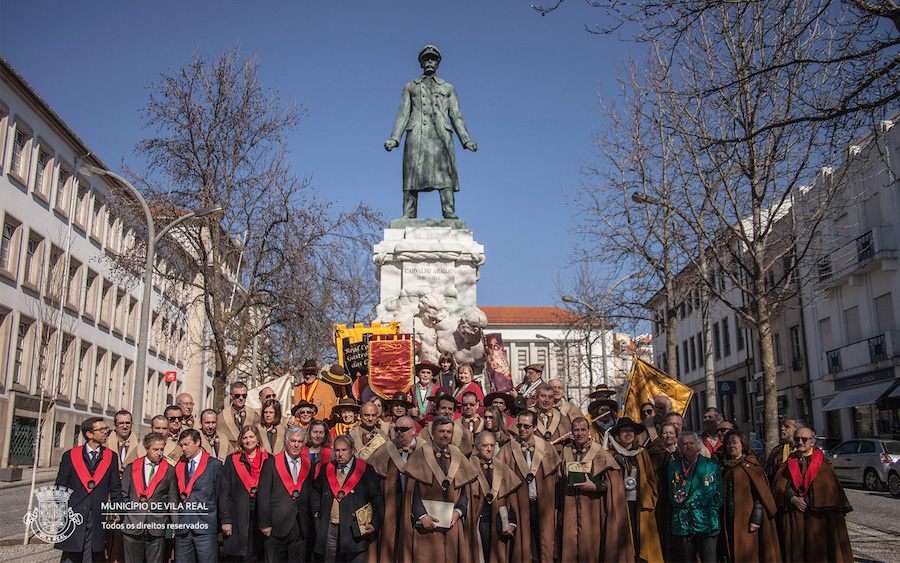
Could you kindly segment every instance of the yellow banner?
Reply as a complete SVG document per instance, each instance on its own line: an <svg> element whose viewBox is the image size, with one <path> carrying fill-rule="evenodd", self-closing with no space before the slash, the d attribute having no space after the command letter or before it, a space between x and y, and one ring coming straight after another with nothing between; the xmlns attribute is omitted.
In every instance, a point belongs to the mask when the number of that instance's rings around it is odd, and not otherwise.
<svg viewBox="0 0 900 563"><path fill-rule="evenodd" d="M333 335L338 355L338 364L349 370L352 368L345 363L345 347L354 344L363 342L365 334L388 334L395 335L399 334L399 322L391 322L387 325L381 325L381 323L374 323L370 326L360 323L355 324L351 327L341 324L335 324L334 327ZM363 365L367 362L367 357L362 360Z"/></svg>
<svg viewBox="0 0 900 563"><path fill-rule="evenodd" d="M693 394L693 390L634 355L632 372L629 378L628 387L619 416L626 416L637 422L641 422L640 406L646 402L653 402L654 397L658 395L665 395L671 399L674 411L684 415L686 411Z"/></svg>

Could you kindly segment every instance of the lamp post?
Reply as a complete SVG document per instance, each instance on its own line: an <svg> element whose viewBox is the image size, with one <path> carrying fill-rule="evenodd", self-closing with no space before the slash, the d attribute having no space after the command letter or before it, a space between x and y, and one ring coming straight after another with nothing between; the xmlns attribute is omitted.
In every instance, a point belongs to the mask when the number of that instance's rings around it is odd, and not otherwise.
<svg viewBox="0 0 900 563"><path fill-rule="evenodd" d="M717 407L717 393L715 381L715 371L712 350L712 332L710 314L708 289L706 285L707 265L706 252L701 241L699 250L698 263L698 268L704 281L700 285L699 289L701 309L701 323L703 327L703 336L701 340L704 362L705 389L706 407ZM631 198L635 203L661 206L681 217L687 224L691 225L697 234L698 240L702 240L698 225L702 225L707 199L705 199L701 211L699 220L696 224L690 220L679 210L666 202L635 191Z"/></svg>
<svg viewBox="0 0 900 563"><path fill-rule="evenodd" d="M619 285L628 280L639 278L645 276L645 272L641 271L628 275L622 278L612 285L603 298L599 315L601 322L601 351L603 383L609 387L607 362L606 343L606 325L607 321L605 311L607 302L613 292ZM562 300L567 303L571 303L580 304L595 314L598 313L592 306L581 300L568 296L563 296ZM589 356L588 360L590 364L591 359ZM593 380L589 383L593 386Z"/></svg>
<svg viewBox="0 0 900 563"><path fill-rule="evenodd" d="M562 379L564 386L564 394L568 397L569 385L569 362L568 345L565 340L560 340L551 338L542 334L535 334L535 337L539 339L544 340L554 345L562 351L564 357L565 375Z"/></svg>
<svg viewBox="0 0 900 563"><path fill-rule="evenodd" d="M135 374L133 383L132 414L139 436L143 418L144 382L146 375L146 360L148 348L149 334L150 306L153 281L153 270L156 246L165 234L175 227L192 218L224 213L224 209L218 204L190 212L174 220L157 233L154 219L147 201L133 185L120 175L98 167L85 165L78 169L85 176L108 176L118 181L138 200L144 213L147 226L148 240L143 276L143 290L139 323L139 332Z"/></svg>

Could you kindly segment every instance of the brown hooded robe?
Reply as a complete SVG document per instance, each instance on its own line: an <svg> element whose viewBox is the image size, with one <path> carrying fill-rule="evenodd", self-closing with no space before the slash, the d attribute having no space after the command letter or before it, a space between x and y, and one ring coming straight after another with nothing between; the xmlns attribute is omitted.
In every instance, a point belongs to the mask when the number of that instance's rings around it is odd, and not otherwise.
<svg viewBox="0 0 900 563"><path fill-rule="evenodd" d="M522 531L517 524L515 533L511 536L503 535L497 526L500 508L505 507L509 510L514 510L517 517L520 511L515 505L515 496L511 494L523 484L513 470L496 456L492 460L493 465L492 486L489 486L484 472L481 458L474 454L469 459L478 477L471 487L472 495L471 515L476 521L476 527L486 495L496 489L493 500L490 504L490 510L492 526L489 562L508 562L510 549L514 537ZM481 538L479 534L477 547L481 548Z"/></svg>
<svg viewBox="0 0 900 563"><path fill-rule="evenodd" d="M635 547L635 554L638 559L650 562L658 562L663 560L655 513L655 509L658 498L657 480L650 457L646 449L642 449L635 457L638 470L638 515L639 529L638 536L640 545ZM611 455L615 456L617 452L614 450L610 450ZM624 476L623 478L623 491L624 489Z"/></svg>
<svg viewBox="0 0 900 563"><path fill-rule="evenodd" d="M591 441L581 461L591 463L591 479L599 485L605 483L606 491L584 492L568 484L568 463L576 461L575 451L572 444L566 446L562 452L561 477L559 487L560 496L557 505L561 511L560 519L559 561L574 562L602 561L633 562L634 558L627 503L625 498L623 478L617 464L610 454L595 441Z"/></svg>
<svg viewBox="0 0 900 563"><path fill-rule="evenodd" d="M400 557L395 560L406 562L434 563L446 561L453 561L461 563L481 562L480 545L477 541L477 518L472 517L473 505L471 485L476 478L476 473L470 462L457 447L451 444L447 447L451 456L447 477L451 482L446 492L442 489L440 480L435 476L426 459L427 452L433 456L434 450L432 444L423 444L411 454L404 468L404 473L409 478L404 495L401 519L403 526L400 531ZM468 496L468 509L452 528L428 531L416 526L412 514L412 506L414 486L417 480L422 500L434 500L456 503L464 490Z"/></svg>
<svg viewBox="0 0 900 563"><path fill-rule="evenodd" d="M457 419L453 421L453 432L451 440L451 444L460 449L463 454L467 457L472 453L474 446L472 433ZM417 435L417 439L423 442L433 442L431 431L433 421L425 423Z"/></svg>
<svg viewBox="0 0 900 563"><path fill-rule="evenodd" d="M366 462L373 467L380 479L384 495L385 509L384 524L376 542L370 544L368 559L370 563L381 561L396 561L400 559L399 544L400 529L407 525L401 518L403 493L399 491L400 483L400 476L405 464L399 449L393 441L389 441L384 446L377 449ZM416 442L411 447L414 451ZM407 479L407 485L411 484Z"/></svg>
<svg viewBox="0 0 900 563"><path fill-rule="evenodd" d="M853 562L853 557L844 515L852 508L827 456L823 461L805 497L808 506L805 512L799 512L788 499L797 494L792 482L788 462L781 466L772 485L772 490L777 509L776 521L782 549L783 561L830 562Z"/></svg>
<svg viewBox="0 0 900 563"><path fill-rule="evenodd" d="M535 451L532 460L532 467L538 494L537 499L540 504L539 517L541 555L534 558L544 562L552 562L555 554L555 533L557 528L556 491L560 458L553 446L538 436L534 436ZM530 518L527 475L532 472L522 468L526 460L522 452L522 443L514 439L502 447L498 457L511 468L523 483L515 492L518 523L518 529L511 546L510 561L532 561L530 529ZM538 450L542 450L542 456L538 459Z"/></svg>
<svg viewBox="0 0 900 563"><path fill-rule="evenodd" d="M733 561L750 561L781 562L779 540L775 523L776 505L766 478L764 469L756 458L745 457L743 461L733 467L725 463L722 468L722 484L728 483L729 479L733 479L735 514L732 522L728 522L724 506L722 511L723 519L721 530L727 543L729 558ZM749 533L749 524L755 498L759 498L764 510L760 529L753 533Z"/></svg>

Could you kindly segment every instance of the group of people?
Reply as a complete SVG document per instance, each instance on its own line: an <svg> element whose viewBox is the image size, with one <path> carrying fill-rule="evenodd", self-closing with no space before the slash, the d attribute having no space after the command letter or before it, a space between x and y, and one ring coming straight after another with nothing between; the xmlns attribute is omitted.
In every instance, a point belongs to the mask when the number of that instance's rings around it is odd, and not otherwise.
<svg viewBox="0 0 900 563"><path fill-rule="evenodd" d="M829 462L815 446L814 430L790 418L782 426L782 444L765 459L757 459L746 436L714 408L706 409L702 433L683 429L684 420L665 395L641 406L641 422L618 416L619 405L606 385L593 390L586 414L564 398L560 380L543 381L543 365L527 365L523 382L509 393L483 393L470 365L455 366L448 356L435 363L423 362L415 365L416 380L409 391L385 399L358 389L338 365L320 373L314 361L307 361L288 416L270 387L259 391L260 410L247 407L248 385L234 381L223 411L205 410L195 420L193 399L185 393L151 421L151 431L139 439L127 410L116 413L111 430L103 418L90 417L80 426L85 443L63 454L56 484L74 491L67 504L83 523L57 545L64 561L218 561L564 561L853 561L843 515L851 508Z"/></svg>

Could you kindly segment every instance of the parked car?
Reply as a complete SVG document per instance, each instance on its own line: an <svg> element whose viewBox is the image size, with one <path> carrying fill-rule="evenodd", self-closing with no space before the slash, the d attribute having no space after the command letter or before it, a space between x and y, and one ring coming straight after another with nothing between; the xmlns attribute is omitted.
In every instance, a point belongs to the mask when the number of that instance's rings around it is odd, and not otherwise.
<svg viewBox="0 0 900 563"><path fill-rule="evenodd" d="M900 497L900 461L895 461L888 466L887 484L889 492L895 497Z"/></svg>
<svg viewBox="0 0 900 563"><path fill-rule="evenodd" d="M832 451L835 447L841 443L841 439L837 438L822 436L817 436L816 442L816 446L823 451L826 455L831 456Z"/></svg>
<svg viewBox="0 0 900 563"><path fill-rule="evenodd" d="M891 464L900 460L900 441L871 439L856 439L843 442L832 450L832 463L837 477L843 482L858 483L864 485L867 490L876 490L883 489L888 482L888 468Z"/></svg>

